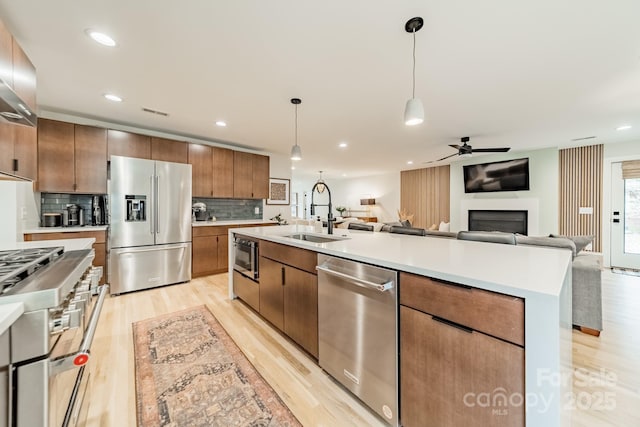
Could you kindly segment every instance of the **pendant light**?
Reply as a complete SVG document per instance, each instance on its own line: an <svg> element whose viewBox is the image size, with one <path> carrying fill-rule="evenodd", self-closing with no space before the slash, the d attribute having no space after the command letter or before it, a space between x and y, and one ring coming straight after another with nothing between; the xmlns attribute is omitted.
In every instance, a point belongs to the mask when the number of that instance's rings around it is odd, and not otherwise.
<svg viewBox="0 0 640 427"><path fill-rule="evenodd" d="M419 98L415 98L415 46L416 44L415 33L421 29L423 25L423 19L420 17L415 17L406 22L405 27L406 31L413 34L413 61L412 84L413 82L412 91L412 98L407 101L404 115L405 125L411 126L419 124L424 121L424 110L422 102Z"/></svg>
<svg viewBox="0 0 640 427"><path fill-rule="evenodd" d="M322 172L324 171L319 171L319 178L316 183L316 186L315 186L318 193L322 193L325 191L326 187L326 186L323 179L322 178Z"/></svg>
<svg viewBox="0 0 640 427"><path fill-rule="evenodd" d="M295 144L291 150L291 160L298 161L302 159L301 151L300 147L297 142L298 131L297 130L297 112L298 106L302 101L298 98L292 98L291 103L295 105Z"/></svg>

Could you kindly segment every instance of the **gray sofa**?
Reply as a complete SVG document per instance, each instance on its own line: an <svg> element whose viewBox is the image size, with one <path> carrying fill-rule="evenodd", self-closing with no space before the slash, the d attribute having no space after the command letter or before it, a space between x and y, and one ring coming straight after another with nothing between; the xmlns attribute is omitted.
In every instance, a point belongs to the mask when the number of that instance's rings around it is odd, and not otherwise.
<svg viewBox="0 0 640 427"><path fill-rule="evenodd" d="M593 238L593 236L577 236L573 237L555 236L533 236L515 235L510 233L475 231L461 231L456 238L460 239L500 243L549 247L572 251L573 258L572 265L572 324L583 332L593 335L598 336L602 330L602 300L601 285L602 255L582 250Z"/></svg>

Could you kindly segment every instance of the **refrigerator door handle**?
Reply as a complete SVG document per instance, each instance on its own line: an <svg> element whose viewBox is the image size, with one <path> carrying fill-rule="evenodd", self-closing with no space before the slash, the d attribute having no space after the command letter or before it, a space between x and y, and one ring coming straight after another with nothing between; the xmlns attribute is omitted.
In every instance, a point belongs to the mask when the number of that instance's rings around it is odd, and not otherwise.
<svg viewBox="0 0 640 427"><path fill-rule="evenodd" d="M160 201L159 203L160 194L159 177L157 174L155 177L155 187L154 198L155 204L154 208L155 216L155 234L159 234L160 230L159 229L159 214L160 216L159 209Z"/></svg>
<svg viewBox="0 0 640 427"><path fill-rule="evenodd" d="M154 179L154 175L150 176L150 181L151 199L148 208L150 211L147 216L149 218L150 234L154 235L154 225L153 206L154 198L153 193Z"/></svg>

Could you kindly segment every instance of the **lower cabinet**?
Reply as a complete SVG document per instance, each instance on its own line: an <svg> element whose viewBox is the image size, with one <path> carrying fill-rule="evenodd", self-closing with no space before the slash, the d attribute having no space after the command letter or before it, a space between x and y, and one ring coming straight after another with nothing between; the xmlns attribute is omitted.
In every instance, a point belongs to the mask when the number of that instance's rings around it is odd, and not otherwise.
<svg viewBox="0 0 640 427"><path fill-rule="evenodd" d="M192 278L225 272L228 270L228 226L204 226L202 227L192 227Z"/></svg>
<svg viewBox="0 0 640 427"><path fill-rule="evenodd" d="M107 274L106 249L106 231L75 231L73 232L63 232L41 233L24 234L24 241L31 241L56 240L64 239L85 238L95 238L95 241L93 245L95 256L93 263L94 266L103 266L103 275L99 284L105 284Z"/></svg>
<svg viewBox="0 0 640 427"><path fill-rule="evenodd" d="M259 311L262 316L316 358L318 357L318 311L317 275L296 267L268 258L271 253L269 249L278 248L282 245L266 244L260 243L261 254L259 261L260 276L259 281ZM294 256L290 258L290 263L294 264L302 259L309 258L310 254L317 256L312 252L300 249L302 256ZM288 250L298 250L295 248L287 247Z"/></svg>
<svg viewBox="0 0 640 427"><path fill-rule="evenodd" d="M234 270L233 273L233 277L234 291L236 295L255 310L259 312L260 306L259 304L260 292L259 284L245 276Z"/></svg>
<svg viewBox="0 0 640 427"><path fill-rule="evenodd" d="M400 277L400 371L401 417L403 427L428 426L525 426L525 349L519 342L524 330L524 300L517 298L481 290L444 283L438 283L427 278L402 273ZM494 310L496 316L501 317L496 328L487 327L484 312ZM452 312L452 308L466 300L470 301L464 309ZM507 329L503 329L505 325L512 325Z"/></svg>

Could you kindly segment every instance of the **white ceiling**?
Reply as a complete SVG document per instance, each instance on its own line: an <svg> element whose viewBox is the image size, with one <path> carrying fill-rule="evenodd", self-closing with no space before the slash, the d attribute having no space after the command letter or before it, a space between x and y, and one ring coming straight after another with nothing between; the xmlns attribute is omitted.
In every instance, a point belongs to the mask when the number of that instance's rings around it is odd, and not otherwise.
<svg viewBox="0 0 640 427"><path fill-rule="evenodd" d="M605 143L640 139L640 3L636 0L484 0L326 1L202 0L83 0L0 0L0 15L37 67L39 112L61 112L287 155L294 141L294 108L289 98L303 98L298 110L298 140L304 155L295 172L324 170L325 177L360 176L425 166L422 162L455 153L448 145L468 135L474 148L509 146L514 150L579 144L570 139L597 136L587 143ZM413 16L423 16L426 26L417 33L416 96L423 100L427 121L413 128L403 125L404 104L411 95L412 36L404 31L404 23ZM106 32L119 42L115 49L98 45L84 34L87 27ZM101 96L109 91L125 98L121 104L109 102ZM155 116L141 111L142 106L169 113L169 117ZM623 123L635 126L624 132L614 130ZM219 118L228 122L226 129L213 125ZM342 140L350 144L346 150L337 147Z"/></svg>

